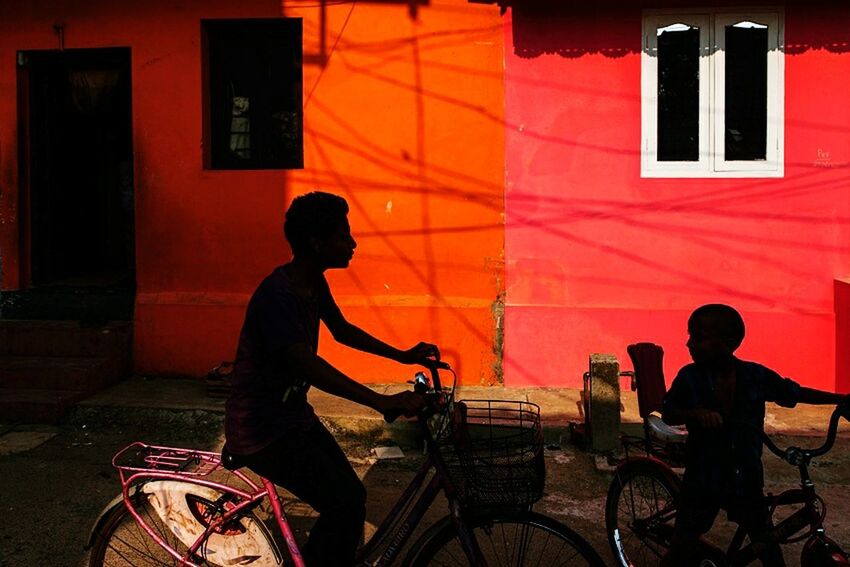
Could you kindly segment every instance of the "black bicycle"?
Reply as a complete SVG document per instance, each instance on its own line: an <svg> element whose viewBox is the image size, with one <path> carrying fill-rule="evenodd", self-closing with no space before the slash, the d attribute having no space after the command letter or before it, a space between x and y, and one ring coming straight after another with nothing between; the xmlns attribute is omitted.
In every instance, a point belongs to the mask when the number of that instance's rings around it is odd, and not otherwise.
<svg viewBox="0 0 850 567"><path fill-rule="evenodd" d="M618 563L623 567L656 565L670 545L676 513L676 501L680 486L680 478L665 461L648 454L629 458L619 465L609 489L606 502L606 527L611 548ZM812 449L793 447L781 449L762 432L763 443L777 456L798 469L800 477L800 487L765 496L765 503L773 520L778 518L777 510L797 507L773 524L768 537L783 545L805 540L800 561L801 567L850 566L850 556L835 542L825 535L826 504L817 493L808 471L812 459L827 454L834 445L840 417L850 420L850 405L838 405L831 416L826 439L822 446ZM726 551L708 546L699 552L703 555L697 563L702 567L749 565L763 552L759 544L745 543L745 531L739 525Z"/></svg>

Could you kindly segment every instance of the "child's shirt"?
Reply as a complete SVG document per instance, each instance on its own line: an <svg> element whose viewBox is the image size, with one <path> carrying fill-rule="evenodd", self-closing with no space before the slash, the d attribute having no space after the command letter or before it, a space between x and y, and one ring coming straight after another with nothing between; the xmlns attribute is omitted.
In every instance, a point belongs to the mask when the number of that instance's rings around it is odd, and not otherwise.
<svg viewBox="0 0 850 567"><path fill-rule="evenodd" d="M735 359L736 385L731 409L726 413L722 412L715 393L715 379L703 368L695 364L689 364L681 369L664 398L664 411L677 410L707 409L721 413L724 423L720 428L712 429L694 428L689 431L686 447L686 461L683 490L696 491L704 498L726 500L736 497L757 497L763 493L762 441L761 436L765 414L765 402L770 401L785 407L794 407L799 399L800 385L760 364Z"/></svg>

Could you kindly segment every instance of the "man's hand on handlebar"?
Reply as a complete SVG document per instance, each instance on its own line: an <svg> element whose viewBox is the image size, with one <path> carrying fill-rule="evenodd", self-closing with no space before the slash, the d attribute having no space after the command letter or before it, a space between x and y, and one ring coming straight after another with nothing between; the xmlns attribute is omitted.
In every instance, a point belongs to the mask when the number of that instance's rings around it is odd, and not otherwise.
<svg viewBox="0 0 850 567"><path fill-rule="evenodd" d="M435 366L442 367L442 363L440 363L440 353L439 349L435 344L421 342L409 349L401 352L401 356L398 358L398 362L405 364L418 364L429 368Z"/></svg>
<svg viewBox="0 0 850 567"><path fill-rule="evenodd" d="M422 411L426 404L426 397L422 394L411 391L406 391L395 394L382 396L381 407L377 408L384 416L386 421L391 422L400 416L411 417L415 417Z"/></svg>

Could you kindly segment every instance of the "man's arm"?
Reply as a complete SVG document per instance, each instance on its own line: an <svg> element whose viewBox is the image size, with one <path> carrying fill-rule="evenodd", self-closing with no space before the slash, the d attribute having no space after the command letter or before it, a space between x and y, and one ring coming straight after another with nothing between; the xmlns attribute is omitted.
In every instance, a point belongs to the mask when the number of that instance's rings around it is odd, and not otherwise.
<svg viewBox="0 0 850 567"><path fill-rule="evenodd" d="M382 414L400 413L409 417L416 415L424 405L424 398L410 391L392 395L382 395L348 377L311 351L305 343L296 343L285 348L282 353L284 363L293 370L294 375L302 376L308 383L323 391L371 408Z"/></svg>
<svg viewBox="0 0 850 567"><path fill-rule="evenodd" d="M323 318L323 320L336 341L348 347L379 356L405 364L425 364L429 358L438 357L439 349L433 344L421 342L410 349L403 351L385 343L353 324L347 321L338 309L332 311Z"/></svg>

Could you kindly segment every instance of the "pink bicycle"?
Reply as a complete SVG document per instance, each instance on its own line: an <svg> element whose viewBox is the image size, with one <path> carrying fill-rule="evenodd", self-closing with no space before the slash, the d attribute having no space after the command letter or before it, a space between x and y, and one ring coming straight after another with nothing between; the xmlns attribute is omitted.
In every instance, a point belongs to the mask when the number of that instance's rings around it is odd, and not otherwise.
<svg viewBox="0 0 850 567"><path fill-rule="evenodd" d="M429 404L417 419L426 443L426 461L369 541L358 551L358 565L383 566L394 563L407 548L402 565L468 565L479 566L509 564L604 566L602 560L585 540L562 523L532 511L531 506L542 496L545 473L538 406L530 403L481 400L453 401L454 388L442 391L437 367L431 369L431 381L422 373L417 373L413 389L426 395ZM135 443L119 451L112 460L121 477L122 493L108 505L95 523L90 540L90 567L109 565L249 565L257 567L304 564L275 486L264 477L255 482L241 470L232 455ZM408 540L441 491L447 497L449 513L407 547ZM267 498L288 552L287 561L270 531L254 512ZM212 478L225 475L221 482Z"/></svg>

